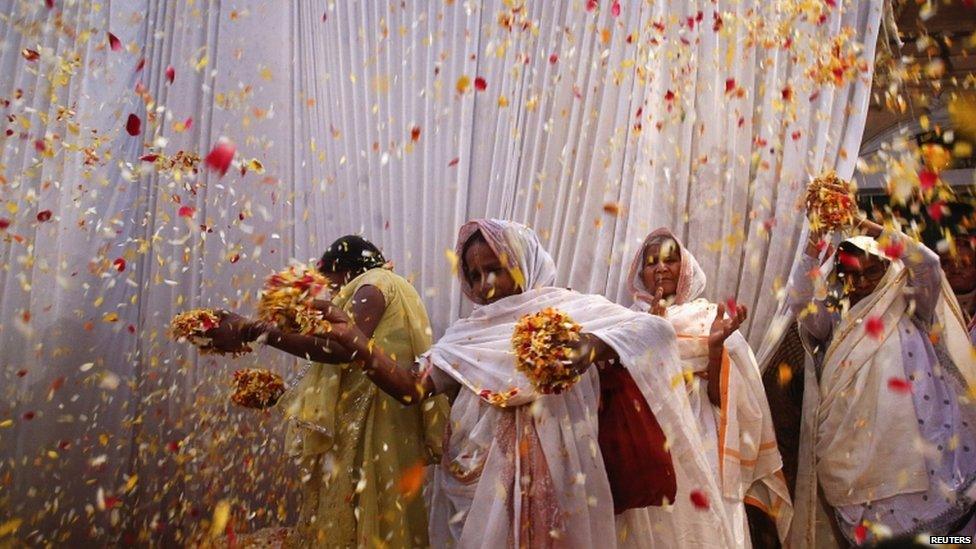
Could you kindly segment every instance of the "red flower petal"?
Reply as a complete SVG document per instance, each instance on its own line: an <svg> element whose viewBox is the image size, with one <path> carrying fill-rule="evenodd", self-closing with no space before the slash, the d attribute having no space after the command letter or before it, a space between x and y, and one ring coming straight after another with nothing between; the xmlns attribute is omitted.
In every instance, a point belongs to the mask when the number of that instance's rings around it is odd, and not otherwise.
<svg viewBox="0 0 976 549"><path fill-rule="evenodd" d="M182 206L178 211L178 215L181 217L190 218L195 214L195 208L188 206Z"/></svg>
<svg viewBox="0 0 976 549"><path fill-rule="evenodd" d="M23 56L26 61L31 62L35 61L39 59L40 55L37 51L30 49L26 48L21 51L21 55Z"/></svg>
<svg viewBox="0 0 976 549"><path fill-rule="evenodd" d="M858 545L862 544L866 540L868 531L865 525L859 524L854 530L854 537L855 541Z"/></svg>
<svg viewBox="0 0 976 549"><path fill-rule="evenodd" d="M590 11L591 12L595 10L598 6L598 0L588 0L586 6L586 11Z"/></svg>
<svg viewBox="0 0 976 549"><path fill-rule="evenodd" d="M205 159L205 163L207 167L217 172L222 176L227 172L236 151L236 146L229 140L225 138L220 138Z"/></svg>
<svg viewBox="0 0 976 549"><path fill-rule="evenodd" d="M620 5L618 1L616 1L612 4L611 9L611 14L613 17L617 17L621 14L621 9Z"/></svg>
<svg viewBox="0 0 976 549"><path fill-rule="evenodd" d="M421 135L421 129L419 126L416 126L412 127L410 132L411 140L416 142L417 141L418 141Z"/></svg>
<svg viewBox="0 0 976 549"><path fill-rule="evenodd" d="M457 165L459 162L459 157L455 157L455 158L451 160L448 164L448 167L452 167Z"/></svg>
<svg viewBox="0 0 976 549"><path fill-rule="evenodd" d="M154 162L158 159L158 155L156 154L148 154L140 157L140 160L146 162Z"/></svg>
<svg viewBox="0 0 976 549"><path fill-rule="evenodd" d="M690 499L692 503L696 509L705 510L709 508L709 502L707 497L701 490L695 490L690 493Z"/></svg>
<svg viewBox="0 0 976 549"><path fill-rule="evenodd" d="M49 210L44 210L37 213L36 217L37 221L42 222L46 222L50 220L52 216L52 212Z"/></svg>
<svg viewBox="0 0 976 549"><path fill-rule="evenodd" d="M735 90L736 86L736 81L734 78L730 78L725 80L725 91L726 93L730 93Z"/></svg>
<svg viewBox="0 0 976 549"><path fill-rule="evenodd" d="M549 63L552 64L556 64L558 61L558 55L554 53L549 56Z"/></svg>
<svg viewBox="0 0 976 549"><path fill-rule="evenodd" d="M175 78L175 68L171 65L166 68L165 74L167 81L171 84L172 84Z"/></svg>
<svg viewBox="0 0 976 549"><path fill-rule="evenodd" d="M48 9L53 9L54 7L54 0L45 0L45 4Z"/></svg>
<svg viewBox="0 0 976 549"><path fill-rule="evenodd" d="M727 314L731 316L736 314L738 310L738 306L737 302L734 297L731 297L726 300L725 306L726 305Z"/></svg>
<svg viewBox="0 0 976 549"><path fill-rule="evenodd" d="M838 261L845 267L855 268L861 266L858 257L854 254L848 253L841 250L838 254Z"/></svg>
<svg viewBox="0 0 976 549"><path fill-rule="evenodd" d="M0 230L4 230L8 228L9 227L11 223L9 219L1 218L0 219Z"/></svg>
<svg viewBox="0 0 976 549"><path fill-rule="evenodd" d="M482 77L476 77L474 84L476 91L483 91L487 89L487 81Z"/></svg>
<svg viewBox="0 0 976 549"><path fill-rule="evenodd" d="M122 47L121 41L112 33L108 31L108 37L109 43L111 50L116 51L121 51Z"/></svg>
<svg viewBox="0 0 976 549"><path fill-rule="evenodd" d="M919 173L920 187L924 190L931 190L935 185L938 179L938 174L928 170L924 170Z"/></svg>
<svg viewBox="0 0 976 549"><path fill-rule="evenodd" d="M896 240L889 243L883 247L883 251L886 257L893 260L901 258L904 252L905 245L900 241Z"/></svg>
<svg viewBox="0 0 976 549"><path fill-rule="evenodd" d="M910 382L903 378L893 377L889 378L887 383L888 387L892 392L901 393L911 393L912 389L912 386Z"/></svg>
<svg viewBox="0 0 976 549"><path fill-rule="evenodd" d="M28 411L23 414L23 419L28 421L32 420L35 416L35 412L31 411Z"/></svg>
<svg viewBox="0 0 976 549"><path fill-rule="evenodd" d="M883 320L879 317L868 317L865 322L864 325L866 333L871 337L875 339L879 339L883 336L884 328Z"/></svg>
<svg viewBox="0 0 976 549"><path fill-rule="evenodd" d="M120 272L125 271L126 265L126 260L120 257L113 260L113 266Z"/></svg>
<svg viewBox="0 0 976 549"><path fill-rule="evenodd" d="M665 100L670 102L674 100L675 96L674 92L673 91L669 89L666 93L664 97Z"/></svg>
<svg viewBox="0 0 976 549"><path fill-rule="evenodd" d="M940 201L931 203L928 207L927 211L930 217L937 223L939 223L944 214L944 203Z"/></svg>
<svg viewBox="0 0 976 549"><path fill-rule="evenodd" d="M141 71L145 67L146 61L144 57L140 59L138 63L135 69L136 73L137 72Z"/></svg>
<svg viewBox="0 0 976 549"><path fill-rule="evenodd" d="M129 114L126 125L126 129L127 133L131 136L138 136L141 132L141 119L135 114Z"/></svg>
<svg viewBox="0 0 976 549"><path fill-rule="evenodd" d="M781 94L783 100L789 101L792 99L793 95L793 91L791 87L792 86L786 86L786 87L782 89Z"/></svg>

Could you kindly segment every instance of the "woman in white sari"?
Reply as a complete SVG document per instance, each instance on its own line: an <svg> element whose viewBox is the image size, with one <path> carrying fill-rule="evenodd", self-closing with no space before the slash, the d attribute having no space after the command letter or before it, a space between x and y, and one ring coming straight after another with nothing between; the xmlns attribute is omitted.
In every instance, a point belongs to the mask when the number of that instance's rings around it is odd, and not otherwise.
<svg viewBox="0 0 976 549"><path fill-rule="evenodd" d="M707 456L714 473L720 478L723 500L736 537L736 546L751 547L750 534L746 514L746 503L764 511L774 522L780 541L785 541L793 513L771 417L758 365L746 340L736 329L747 313L741 305L726 318L725 304L714 304L700 297L706 286L706 277L695 258L667 228L659 228L648 235L632 261L628 279L634 301L633 309L660 315L671 323L677 334L679 351L685 373L688 397L706 444ZM694 510L679 500L674 513L695 521Z"/></svg>
<svg viewBox="0 0 976 549"><path fill-rule="evenodd" d="M435 345L419 359L413 375L405 375L336 312L328 311L337 338L358 352L367 374L384 390L404 401L414 401L440 391L452 396L451 420L442 466L437 469L431 487L430 538L435 547L614 547L621 541L631 545L650 546L651 540L631 537L620 541L615 530L612 495L598 440L598 375L591 363L614 359L628 370L665 434L682 498L694 490L706 501L718 501L718 486L709 469L685 392L672 381L681 376L674 332L668 323L654 316L635 313L599 297L553 287L555 272L553 262L531 229L508 221L479 220L466 223L460 230L457 250L461 263L460 275L463 292L478 305L470 316L455 323ZM582 374L578 384L560 394L541 395L516 368L510 340L517 319L551 306L567 313L584 328L572 365ZM698 521L690 526L723 547L733 541L722 506L712 505L698 510Z"/></svg>
<svg viewBox="0 0 976 549"><path fill-rule="evenodd" d="M863 219L857 224L869 234L844 240L833 259L821 268L819 260L821 234L814 234L791 276L787 301L799 320L800 334L817 367L805 372L803 415L792 542L799 546L822 546L825 540L815 538L818 506L825 502L834 526L848 542L860 544L890 535L906 536L924 532L939 535L974 533L972 489L976 480L976 416L973 400L976 366L961 316L949 313L956 302L947 303L943 296L947 288L936 254L910 238Z"/></svg>

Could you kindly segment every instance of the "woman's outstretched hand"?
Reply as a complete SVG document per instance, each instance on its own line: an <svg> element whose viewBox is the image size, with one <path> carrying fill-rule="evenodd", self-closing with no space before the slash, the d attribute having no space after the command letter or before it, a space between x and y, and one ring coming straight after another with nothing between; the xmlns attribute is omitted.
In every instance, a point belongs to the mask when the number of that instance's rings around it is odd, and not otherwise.
<svg viewBox="0 0 976 549"><path fill-rule="evenodd" d="M228 311L219 311L220 321L218 326L207 331L206 335L211 341L208 348L224 352L232 353L244 350L247 343L256 339L250 336L256 323L239 314Z"/></svg>
<svg viewBox="0 0 976 549"><path fill-rule="evenodd" d="M726 304L720 303L717 307L717 314L711 326L708 338L708 343L710 351L715 350L719 351L723 348L725 340L735 332L746 319L748 314L747 308L742 305L737 305L729 318L725 318L726 308Z"/></svg>

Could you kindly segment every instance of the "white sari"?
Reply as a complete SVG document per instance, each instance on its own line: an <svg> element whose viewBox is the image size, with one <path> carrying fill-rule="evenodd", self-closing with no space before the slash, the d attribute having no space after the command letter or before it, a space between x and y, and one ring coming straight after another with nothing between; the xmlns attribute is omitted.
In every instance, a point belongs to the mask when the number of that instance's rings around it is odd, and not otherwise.
<svg viewBox="0 0 976 549"><path fill-rule="evenodd" d="M669 324L652 316L635 313L599 297L551 287L555 276L552 261L531 230L510 222L481 220L462 227L458 252L475 231L481 232L500 258L504 257L526 291L477 308L471 316L458 322L423 356L438 387L460 389L452 406L449 436L442 465L436 471L432 485L430 535L433 546L482 547L615 547L618 543L651 547L653 531L628 530L622 540L615 530L613 502L598 440L599 375L591 368L572 389L558 395L541 395L515 367L510 341L517 319L550 306L562 310L616 351L666 434L676 473L679 501L697 490L711 501L720 501L719 487L710 471L682 384L675 337ZM697 512L697 522L691 525L692 537L711 540L715 546L728 546L733 542L722 505L713 505ZM681 545L680 538L660 545ZM463 280L464 293L472 294Z"/></svg>
<svg viewBox="0 0 976 549"><path fill-rule="evenodd" d="M817 538L818 487L833 510L843 534L852 542L858 537L885 534L906 535L924 531L947 534L973 504L965 494L976 480L976 440L972 426L976 416L969 388L973 386L976 367L963 325L944 298L946 285L935 254L904 236L892 234L906 243L903 261L893 261L874 292L840 315L826 311L820 301L810 310L814 290L808 274L817 270L817 258L802 257L791 276L790 305L799 317L802 339L818 365L815 370L806 370L796 495L799 521L793 527L793 544L821 547L823 540ZM876 327L874 334L865 327L869 318ZM863 237L851 242L862 247Z"/></svg>
<svg viewBox="0 0 976 549"><path fill-rule="evenodd" d="M717 305L699 297L704 291L707 278L694 257L669 230L661 228L648 235L631 265L629 281L635 300L633 309L645 312L649 310L654 298L640 276L645 250L652 240L663 237L672 239L679 246L681 262L676 292L665 312L665 317L676 330L682 367L687 373L688 398L707 446L709 462L715 474L720 480L724 504L739 547L752 546L744 504L753 505L767 513L775 523L780 540L786 540L793 513L789 492L782 471L782 461L776 441L772 418L756 359L744 337L737 331L726 340L721 379L713 381L720 384L721 406L715 406L709 401L705 383L701 378L707 374L708 358L708 333L717 313ZM694 520L693 510L685 508L690 520Z"/></svg>

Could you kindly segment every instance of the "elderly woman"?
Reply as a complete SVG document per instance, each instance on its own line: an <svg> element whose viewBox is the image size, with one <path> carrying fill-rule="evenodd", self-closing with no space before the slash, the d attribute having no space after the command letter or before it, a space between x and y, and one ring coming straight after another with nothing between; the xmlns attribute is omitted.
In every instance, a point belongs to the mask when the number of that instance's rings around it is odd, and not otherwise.
<svg viewBox="0 0 976 549"><path fill-rule="evenodd" d="M726 305L712 303L701 297L706 285L705 275L694 257L668 228L659 228L648 235L632 261L629 276L629 284L634 301L634 309L659 315L671 323L677 334L680 357L686 374L688 397L706 445L708 459L712 470L721 483L722 499L734 530L737 547L751 546L746 510L746 503L765 513L774 520L780 541L785 541L792 516L792 506L782 470L782 460L777 447L771 414L764 390L759 367L746 339L736 330L748 313L744 306L737 306L726 315ZM696 521L695 510L679 501L671 522L675 532L660 532L665 537L685 535L682 524Z"/></svg>
<svg viewBox="0 0 976 549"><path fill-rule="evenodd" d="M326 312L333 321L333 335L356 353L366 373L385 391L407 403L441 392L452 396L450 428L442 466L436 470L432 486L431 541L435 546L480 547L615 547L617 543L641 546L653 541L615 530L614 499L601 452L598 413L600 389L594 362L613 360L622 365L640 391L642 402L663 429L678 485L678 499L695 497L700 501L718 501L718 487L708 466L685 392L672 384L680 372L674 331L667 322L653 316L633 312L601 298L554 287L555 266L533 231L513 222L478 219L461 227L457 245L462 290L477 306L470 316L457 322L420 358L412 374L394 366L382 344L373 345L336 311ZM580 373L579 382L560 394L541 394L516 367L511 341L516 322L523 316L549 307L561 309L583 327L569 366ZM733 540L722 506L704 504L690 528L707 533L716 545L729 546Z"/></svg>
<svg viewBox="0 0 976 549"><path fill-rule="evenodd" d="M824 233L813 232L803 257L792 270L787 300L799 320L800 334L815 363L815 371L806 371L793 543L799 546L814 546L818 495L823 498L835 527L848 542L859 544L889 535L974 533L973 504L970 491L976 480L976 436L972 386L976 381L976 366L961 317L939 313L944 310L944 281L937 254L910 238L863 219L854 226L868 233L843 240L834 258L821 268L819 259Z"/></svg>

